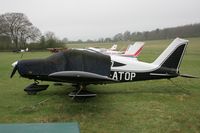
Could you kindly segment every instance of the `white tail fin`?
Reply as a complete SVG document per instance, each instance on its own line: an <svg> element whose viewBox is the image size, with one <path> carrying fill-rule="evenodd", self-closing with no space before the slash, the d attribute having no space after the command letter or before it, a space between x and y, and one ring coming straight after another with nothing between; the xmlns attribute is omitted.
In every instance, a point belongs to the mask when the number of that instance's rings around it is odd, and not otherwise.
<svg viewBox="0 0 200 133"><path fill-rule="evenodd" d="M180 66L180 64L182 60L185 50L186 47L188 43L188 40L180 39L181 38L176 38L163 52L153 63L153 64L158 65L164 68L170 69L174 71L178 72L178 70Z"/></svg>
<svg viewBox="0 0 200 133"><path fill-rule="evenodd" d="M109 49L112 50L116 50L117 49L117 45L115 44Z"/></svg>
<svg viewBox="0 0 200 133"><path fill-rule="evenodd" d="M144 42L135 42L133 45L129 45L127 49L124 54L125 55L131 56L138 57L143 48L144 44Z"/></svg>

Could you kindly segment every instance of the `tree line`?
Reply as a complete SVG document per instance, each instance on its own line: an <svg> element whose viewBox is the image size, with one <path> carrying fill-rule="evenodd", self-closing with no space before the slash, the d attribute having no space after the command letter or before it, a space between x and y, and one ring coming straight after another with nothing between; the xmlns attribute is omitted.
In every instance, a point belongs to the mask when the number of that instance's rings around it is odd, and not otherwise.
<svg viewBox="0 0 200 133"><path fill-rule="evenodd" d="M123 33L119 33L115 35L111 38L101 38L97 41L100 42L110 42L127 41L138 41L155 40L168 39L172 39L178 37L186 38L193 37L200 37L200 23L196 23L198 24L193 24L181 26L168 28L161 29L157 29L150 31L138 32L134 32L126 31Z"/></svg>
<svg viewBox="0 0 200 133"><path fill-rule="evenodd" d="M122 33L119 33L115 35L112 37L100 38L97 40L93 40L89 39L85 41L83 41L80 39L77 41L68 41L68 43L109 43L123 41L140 41L155 40L168 39L172 39L178 37L184 38L195 37L200 37L200 23L195 23L197 24L191 24L182 26L167 28L161 29L157 28L157 29L151 31L135 32L126 31Z"/></svg>

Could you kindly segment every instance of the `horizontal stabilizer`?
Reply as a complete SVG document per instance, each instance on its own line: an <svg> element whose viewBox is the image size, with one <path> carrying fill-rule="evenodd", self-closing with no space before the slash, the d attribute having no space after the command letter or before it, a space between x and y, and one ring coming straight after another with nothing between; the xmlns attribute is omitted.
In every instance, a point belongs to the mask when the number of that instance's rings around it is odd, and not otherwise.
<svg viewBox="0 0 200 133"><path fill-rule="evenodd" d="M165 73L167 74L157 73L151 73L149 74L153 76L157 76L170 77L177 77L178 76L186 78L198 78L200 77L192 76L194 75L184 74L171 74Z"/></svg>
<svg viewBox="0 0 200 133"><path fill-rule="evenodd" d="M187 74L179 74L180 77L189 78L199 78L199 77Z"/></svg>

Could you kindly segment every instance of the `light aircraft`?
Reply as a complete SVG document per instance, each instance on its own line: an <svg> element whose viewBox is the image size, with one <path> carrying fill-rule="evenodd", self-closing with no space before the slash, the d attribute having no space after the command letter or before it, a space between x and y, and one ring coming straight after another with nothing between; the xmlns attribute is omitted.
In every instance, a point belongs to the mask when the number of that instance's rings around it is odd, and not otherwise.
<svg viewBox="0 0 200 133"><path fill-rule="evenodd" d="M13 52L20 53L21 53L21 58L22 58L24 53L29 51L29 49L27 48L25 49L19 49L13 50ZM11 65L14 66L14 63Z"/></svg>
<svg viewBox="0 0 200 133"><path fill-rule="evenodd" d="M30 50L27 48L25 49L21 49L20 52L28 52Z"/></svg>
<svg viewBox="0 0 200 133"><path fill-rule="evenodd" d="M176 38L161 54L154 62L148 63L136 60L132 60L132 57L127 56L113 55L107 55L97 52L89 50L78 50L74 49L61 52L55 54L45 59L41 59L21 60L16 62L10 77L12 78L17 70L22 77L35 80L35 82L24 89L30 94L35 94L39 91L44 90L49 86L47 85L39 85L37 80L45 81L62 82L71 83L75 86L76 90L72 92L68 95L74 97L94 96L97 94L90 92L86 91L86 86L90 84L105 84L112 83L131 82L148 80L165 79L169 79L174 78L180 76L190 78L194 78L193 76L184 74L180 74L179 70L182 59L189 41L187 40Z"/></svg>
<svg viewBox="0 0 200 133"><path fill-rule="evenodd" d="M144 44L144 42L135 42L134 44L130 44L124 53L124 54L121 55L130 56L137 58L141 52L143 48Z"/></svg>
<svg viewBox="0 0 200 133"><path fill-rule="evenodd" d="M20 49L14 50L12 51L14 52L20 53L27 52L30 50L28 48L24 49Z"/></svg>
<svg viewBox="0 0 200 133"><path fill-rule="evenodd" d="M137 58L142 50L144 45L144 42L135 42L134 44L130 44L127 48L126 51L116 51L117 47L117 46L116 44L111 47L110 49L107 49L101 48L102 49L90 47L88 49L93 51L100 52L104 54L108 54L109 55L114 54L118 54L124 56L131 56L135 58Z"/></svg>
<svg viewBox="0 0 200 133"><path fill-rule="evenodd" d="M106 54L117 54L122 52L116 51L117 50L117 46L115 43L110 49L100 48L90 47L88 48L89 50L98 52Z"/></svg>

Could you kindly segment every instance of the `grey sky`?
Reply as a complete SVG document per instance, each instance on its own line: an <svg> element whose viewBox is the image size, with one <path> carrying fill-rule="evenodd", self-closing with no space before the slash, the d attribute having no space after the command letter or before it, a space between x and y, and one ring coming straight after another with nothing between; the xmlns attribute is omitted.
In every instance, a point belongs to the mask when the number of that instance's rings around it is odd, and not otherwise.
<svg viewBox="0 0 200 133"><path fill-rule="evenodd" d="M33 24L40 29L43 33L47 31L53 31L60 38L66 37L71 40L75 40L80 39L84 40L91 39L97 39L101 37L111 37L117 33L126 31L127 30L132 31L130 32L152 30L156 28L161 28L196 23L200 22L200 0L0 0L0 14L8 12L20 12L25 13Z"/></svg>

